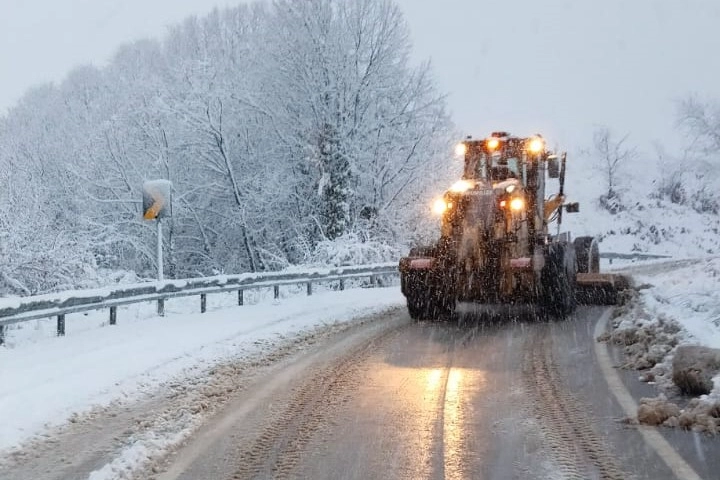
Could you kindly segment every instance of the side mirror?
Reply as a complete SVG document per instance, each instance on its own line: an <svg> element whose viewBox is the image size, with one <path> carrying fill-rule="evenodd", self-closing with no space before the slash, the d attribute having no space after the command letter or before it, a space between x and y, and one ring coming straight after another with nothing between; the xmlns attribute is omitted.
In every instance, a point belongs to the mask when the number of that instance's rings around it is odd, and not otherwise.
<svg viewBox="0 0 720 480"><path fill-rule="evenodd" d="M552 155L547 157L547 169L549 178L554 179L559 178L560 174L560 166L558 157L556 155Z"/></svg>
<svg viewBox="0 0 720 480"><path fill-rule="evenodd" d="M580 211L579 204L578 202L572 202L574 203L569 203L565 205L565 210L569 213L577 213Z"/></svg>

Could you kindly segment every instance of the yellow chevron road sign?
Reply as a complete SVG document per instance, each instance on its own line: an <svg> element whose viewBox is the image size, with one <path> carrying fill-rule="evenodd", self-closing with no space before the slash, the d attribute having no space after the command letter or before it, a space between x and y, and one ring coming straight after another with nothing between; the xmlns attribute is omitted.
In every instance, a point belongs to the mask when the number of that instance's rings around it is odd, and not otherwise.
<svg viewBox="0 0 720 480"><path fill-rule="evenodd" d="M172 183L167 180L155 180L143 182L143 218L146 220L151 220L163 218L171 216L171 197Z"/></svg>

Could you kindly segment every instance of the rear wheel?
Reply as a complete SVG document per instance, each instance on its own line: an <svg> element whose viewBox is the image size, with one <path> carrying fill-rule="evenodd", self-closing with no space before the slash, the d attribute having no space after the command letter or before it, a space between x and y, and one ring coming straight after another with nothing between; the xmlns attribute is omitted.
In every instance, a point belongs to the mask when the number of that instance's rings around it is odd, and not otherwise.
<svg viewBox="0 0 720 480"><path fill-rule="evenodd" d="M600 267L599 249L597 239L594 237L586 236L576 238L574 242L575 251L577 258L577 270L581 273L599 273Z"/></svg>
<svg viewBox="0 0 720 480"><path fill-rule="evenodd" d="M424 310L422 303L418 299L412 298L407 298L407 306L410 317L414 320L417 321L422 319Z"/></svg>
<svg viewBox="0 0 720 480"><path fill-rule="evenodd" d="M454 299L451 298L433 284L432 280L428 274L424 272L405 273L401 278L402 290L407 300L408 313L413 320L440 319L448 318L454 309Z"/></svg>
<svg viewBox="0 0 720 480"><path fill-rule="evenodd" d="M431 296L430 300L427 304L426 314L428 319L439 320L449 320L454 310L454 301L445 295L439 292L435 292L435 296Z"/></svg>
<svg viewBox="0 0 720 480"><path fill-rule="evenodd" d="M449 317L453 310L453 306L451 301L441 296L437 296L432 292L426 291L424 296L422 291L407 297L407 302L408 312L411 318L416 321L423 320L434 320L445 319Z"/></svg>
<svg viewBox="0 0 720 480"><path fill-rule="evenodd" d="M576 284L577 262L573 245L564 243L558 243L550 245L545 268L542 273L543 296L545 308L550 314L563 318L573 312L576 307Z"/></svg>

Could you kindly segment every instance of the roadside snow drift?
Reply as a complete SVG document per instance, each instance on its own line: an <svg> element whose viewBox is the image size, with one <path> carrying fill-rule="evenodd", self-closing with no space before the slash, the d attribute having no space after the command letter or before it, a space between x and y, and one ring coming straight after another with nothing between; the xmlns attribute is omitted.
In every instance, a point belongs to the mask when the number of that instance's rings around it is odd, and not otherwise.
<svg viewBox="0 0 720 480"><path fill-rule="evenodd" d="M626 358L625 367L642 371L641 380L656 383L662 392L658 398L642 399L638 414L638 422L654 425L660 424L714 433L720 432L720 361L717 356L720 350L720 257L666 261L629 269L635 280L639 294L619 311L612 332L599 340L609 340L624 347ZM675 398L682 404L682 393L700 395L693 399L682 409L667 398ZM695 355L688 359L687 352L705 352L702 360Z"/></svg>
<svg viewBox="0 0 720 480"><path fill-rule="evenodd" d="M268 349L273 340L295 336L310 329L348 321L357 317L375 313L403 304L404 300L397 287L368 289L360 288L339 292L318 293L309 297L302 296L240 307L210 310L204 314L181 314L170 311L166 317L140 318L136 311L133 319L128 310L119 311L118 325L98 328L98 319L80 314L67 317L67 337L57 338L46 334L55 326L52 320L31 322L22 329L9 331L7 348L0 348L0 411L4 412L0 428L0 451L7 449L53 426L62 424L76 415L119 399L130 400L152 391L165 381L198 374L218 363ZM97 312L104 318L108 312Z"/></svg>

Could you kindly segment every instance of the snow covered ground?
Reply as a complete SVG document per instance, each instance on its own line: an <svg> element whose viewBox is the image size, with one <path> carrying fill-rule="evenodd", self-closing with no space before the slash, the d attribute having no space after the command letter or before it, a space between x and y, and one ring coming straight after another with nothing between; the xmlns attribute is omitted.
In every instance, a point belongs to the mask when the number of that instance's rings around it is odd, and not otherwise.
<svg viewBox="0 0 720 480"><path fill-rule="evenodd" d="M680 397L680 391L673 381L673 361L678 347L686 344L720 349L720 257L705 257L692 259L657 261L618 270L632 274L640 294L628 304L614 321L615 329L609 337L616 343L624 346L626 357L625 367L640 370L640 379L658 385L658 398L642 399L638 417L641 422L694 429L698 431L719 433L720 422L714 413L720 406L720 372L707 370L708 379L712 377L714 386L711 392L687 402L687 397ZM678 406L687 403L684 408Z"/></svg>
<svg viewBox="0 0 720 480"><path fill-rule="evenodd" d="M641 297L648 312L655 318L671 318L680 323L687 334L685 341L720 349L720 257L708 257L697 261L675 262L667 262L643 269L636 269L635 281L648 286L641 291Z"/></svg>
<svg viewBox="0 0 720 480"><path fill-rule="evenodd" d="M65 338L54 337L54 320L43 320L17 325L8 332L7 346L0 349L0 411L5 412L0 427L0 452L44 431L97 408L118 400L131 401L174 379L181 380L204 375L207 370L224 361L241 358L270 349L282 341L316 329L337 324L405 304L397 286L384 288L357 288L339 292L317 292L311 297L299 295L273 301L269 292L252 292L243 307L232 306L237 296L220 294L208 296L208 313L181 313L199 310L198 298L179 299L168 302L164 319L154 315L154 304L118 309L118 325L99 328L107 322L107 311L68 315Z"/></svg>

